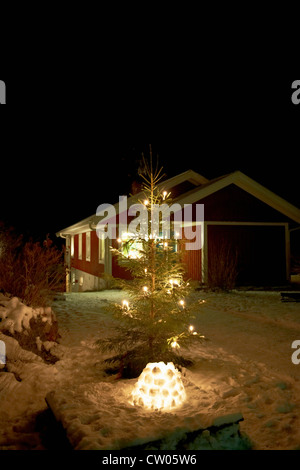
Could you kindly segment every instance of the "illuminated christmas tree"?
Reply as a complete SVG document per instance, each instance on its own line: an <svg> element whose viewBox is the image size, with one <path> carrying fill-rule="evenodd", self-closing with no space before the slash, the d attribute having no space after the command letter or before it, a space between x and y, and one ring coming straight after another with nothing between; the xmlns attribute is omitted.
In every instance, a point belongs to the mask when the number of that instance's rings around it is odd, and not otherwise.
<svg viewBox="0 0 300 470"><path fill-rule="evenodd" d="M171 193L163 189L160 183L163 177L162 169L153 169L152 162L152 151L150 146L150 163L145 162L145 174L143 178L142 197L139 203L147 216L147 222L140 224L139 231L125 241L119 238L120 249L112 249L113 253L130 272L132 277L132 281L120 280L121 285L126 293L126 297L120 305L116 304L114 308L116 323L115 334L105 341L101 340L99 344L103 351L116 353L108 361L118 364L123 376L135 376L139 375L148 362L172 362L176 365L187 365L187 361L183 356L181 352L196 342L202 342L204 338L192 326L193 305L187 300L192 289L189 283L185 278L185 270L182 261L182 247L181 242L176 235L175 227L171 225L168 219L170 230L165 230L166 222L164 215L164 208L169 207L171 202ZM154 231L153 227L153 220L155 216L155 211L160 214L159 222Z"/></svg>

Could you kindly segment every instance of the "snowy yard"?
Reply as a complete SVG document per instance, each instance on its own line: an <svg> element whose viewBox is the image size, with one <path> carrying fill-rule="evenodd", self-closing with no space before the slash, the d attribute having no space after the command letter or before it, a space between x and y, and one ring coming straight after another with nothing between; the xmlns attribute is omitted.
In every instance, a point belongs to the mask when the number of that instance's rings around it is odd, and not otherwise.
<svg viewBox="0 0 300 470"><path fill-rule="evenodd" d="M300 449L300 366L292 363L292 343L300 338L300 303L282 303L278 292L256 292L208 293L199 291L193 295L199 301L199 308L194 323L195 329L209 340L189 353L194 362L193 366L184 372L184 379L187 384L188 403L176 412L164 416L165 427L173 426L174 414L179 425L190 421L206 423L213 417L242 412L244 419L240 426L251 440L255 449ZM103 442L110 446L116 427L124 434L135 432L137 439L142 432L155 432L155 422L151 417L145 421L143 413L132 412L126 398L136 380L116 381L114 377L105 374L102 358L94 343L114 330L114 322L105 308L111 302L120 302L126 297L125 292L110 290L104 292L66 294L66 301L58 301L53 304L62 337L59 345L52 349L59 359L54 365L46 365L36 356L27 354L17 349L7 365L8 372L0 372L0 449L44 449L43 443L35 426L35 417L46 408L45 397L51 390L57 390L65 398L67 391L76 401L76 395L80 391L93 400L95 407L99 406L99 416L90 416L84 406L82 416L74 416L75 429L87 428L93 442L97 419L106 420ZM126 412L130 421L125 424L121 421ZM100 408L102 404L107 405L106 416ZM109 408L118 402L117 410Z"/></svg>

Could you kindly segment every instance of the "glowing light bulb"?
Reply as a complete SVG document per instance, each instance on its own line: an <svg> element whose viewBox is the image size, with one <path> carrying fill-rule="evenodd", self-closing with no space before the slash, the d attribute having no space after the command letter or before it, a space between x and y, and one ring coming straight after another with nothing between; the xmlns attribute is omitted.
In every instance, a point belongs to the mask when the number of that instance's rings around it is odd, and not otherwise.
<svg viewBox="0 0 300 470"><path fill-rule="evenodd" d="M166 198L168 193L166 192L168 191L164 191L163 194L163 198L165 201L165 197Z"/></svg>
<svg viewBox="0 0 300 470"><path fill-rule="evenodd" d="M148 288L149 287L145 286L144 285L143 290L146 294L148 292Z"/></svg>
<svg viewBox="0 0 300 470"><path fill-rule="evenodd" d="M119 237L117 240L118 243L121 243L122 241Z"/></svg>
<svg viewBox="0 0 300 470"><path fill-rule="evenodd" d="M144 271L145 273L146 275L148 271L146 267Z"/></svg>
<svg viewBox="0 0 300 470"><path fill-rule="evenodd" d="M149 205L149 200L145 199L147 200L144 200L144 205L147 206Z"/></svg>
<svg viewBox="0 0 300 470"><path fill-rule="evenodd" d="M184 300L180 300L179 304L183 307L185 306L185 304Z"/></svg>
<svg viewBox="0 0 300 470"><path fill-rule="evenodd" d="M124 309L128 310L129 308L129 302L127 300L123 300L122 304Z"/></svg>
<svg viewBox="0 0 300 470"><path fill-rule="evenodd" d="M192 332L194 331L194 327L192 324L189 328L189 331Z"/></svg>
<svg viewBox="0 0 300 470"><path fill-rule="evenodd" d="M180 347L178 343L176 342L178 341L175 341L171 343L171 347L174 349L179 349Z"/></svg>
<svg viewBox="0 0 300 470"><path fill-rule="evenodd" d="M168 243L166 241L164 244L165 249L166 248L168 247Z"/></svg>

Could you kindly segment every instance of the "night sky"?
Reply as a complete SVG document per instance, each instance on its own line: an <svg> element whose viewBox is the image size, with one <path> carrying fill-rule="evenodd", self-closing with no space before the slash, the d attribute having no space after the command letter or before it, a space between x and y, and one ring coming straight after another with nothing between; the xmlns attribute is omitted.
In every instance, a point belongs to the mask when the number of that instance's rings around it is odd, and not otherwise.
<svg viewBox="0 0 300 470"><path fill-rule="evenodd" d="M148 144L101 143L97 149L85 145L68 155L67 150L57 157L53 157L54 148L43 151L31 141L29 137L27 142L23 142L24 148L30 149L31 154L19 161L11 160L4 161L2 165L4 169L1 178L4 183L0 188L0 194L2 203L1 218L15 227L19 232L31 234L35 237L42 237L48 233L52 234L95 213L98 205L104 203L116 203L120 195L129 193L132 182L138 178L137 173L142 153L148 154ZM153 154L157 156L168 178L191 168L210 180L238 169L291 202L300 207L299 182L299 173L295 148L273 135L273 143L270 136L263 138L257 135L249 136L245 135L245 139L249 139L246 149L241 146L240 139L233 141L227 136L222 136L222 146L217 142L207 142L207 136L201 141L173 141L163 144L153 144Z"/></svg>
<svg viewBox="0 0 300 470"><path fill-rule="evenodd" d="M136 177L142 153L149 154L149 144L138 143L132 144L123 143L120 138L138 134L136 130L124 127L122 133L107 131L101 124L100 116L78 111L78 122L73 125L69 121L73 112L69 109L68 114L44 116L47 113L16 116L10 111L1 129L0 168L0 219L14 226L19 232L42 238L48 233L53 237L56 232L95 213L99 204L117 202L119 195L128 193ZM192 168L210 180L238 169L300 208L299 174L300 108L291 103L290 81L279 82L267 95L255 88L247 100L240 100L238 91L230 90L226 100L221 100L224 94L217 97L212 104L207 100L203 106L196 109L191 107L189 116L182 112L177 123L175 115L171 121L166 115L159 115L155 132L165 144L152 144L154 157L158 156L168 178ZM146 134L143 128L138 131L139 136ZM275 88L282 91L275 96Z"/></svg>

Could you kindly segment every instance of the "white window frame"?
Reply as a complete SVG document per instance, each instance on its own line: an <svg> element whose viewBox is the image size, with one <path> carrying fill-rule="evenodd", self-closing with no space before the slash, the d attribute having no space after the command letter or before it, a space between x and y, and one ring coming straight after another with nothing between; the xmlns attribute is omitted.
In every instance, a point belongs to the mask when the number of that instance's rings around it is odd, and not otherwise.
<svg viewBox="0 0 300 470"><path fill-rule="evenodd" d="M98 237L98 263L100 264L104 264L105 260L105 239L103 233L101 237Z"/></svg>
<svg viewBox="0 0 300 470"><path fill-rule="evenodd" d="M70 246L71 258L74 258L75 251L74 246L74 235L71 235Z"/></svg>
<svg viewBox="0 0 300 470"><path fill-rule="evenodd" d="M81 260L82 260L82 233L78 234L78 259Z"/></svg>
<svg viewBox="0 0 300 470"><path fill-rule="evenodd" d="M91 261L91 232L86 232L86 261Z"/></svg>

